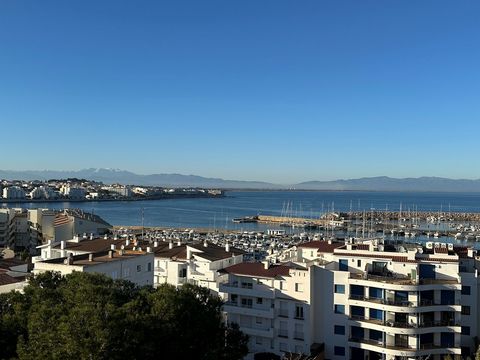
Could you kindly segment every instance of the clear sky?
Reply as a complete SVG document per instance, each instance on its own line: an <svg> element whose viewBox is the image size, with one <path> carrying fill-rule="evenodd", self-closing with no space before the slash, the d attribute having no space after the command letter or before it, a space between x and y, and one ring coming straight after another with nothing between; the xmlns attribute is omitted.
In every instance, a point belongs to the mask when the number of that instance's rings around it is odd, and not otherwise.
<svg viewBox="0 0 480 360"><path fill-rule="evenodd" d="M174 172L235 179L265 180L277 183L384 175L397 177L440 176L455 178L480 178L480 1L406 1L402 0L302 1L259 0L125 1L119 0L43 1L1 0L0 5L0 169L40 169L73 170L90 167L114 167L145 174Z"/></svg>

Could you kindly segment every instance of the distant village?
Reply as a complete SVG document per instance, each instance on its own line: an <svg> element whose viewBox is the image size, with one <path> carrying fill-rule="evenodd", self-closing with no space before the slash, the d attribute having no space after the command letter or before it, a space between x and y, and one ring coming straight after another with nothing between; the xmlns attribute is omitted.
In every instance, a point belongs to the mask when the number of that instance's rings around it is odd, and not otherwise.
<svg viewBox="0 0 480 360"><path fill-rule="evenodd" d="M54 179L45 181L35 180L31 181L11 180L1 180L0 185L0 198L4 202L45 201L91 201L114 200L138 200L155 199L179 197L217 197L223 195L223 190L218 190L195 188L174 188L151 186L142 186L115 184L108 185L101 182L92 181L84 179L71 178L59 180Z"/></svg>

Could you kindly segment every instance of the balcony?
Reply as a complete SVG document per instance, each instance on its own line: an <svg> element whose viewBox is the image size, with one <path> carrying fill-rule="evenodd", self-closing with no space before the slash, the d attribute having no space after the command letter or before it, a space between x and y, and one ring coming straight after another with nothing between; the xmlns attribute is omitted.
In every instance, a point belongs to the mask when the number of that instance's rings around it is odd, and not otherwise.
<svg viewBox="0 0 480 360"><path fill-rule="evenodd" d="M258 327L249 325L247 326L240 325L241 331L251 336L256 336L269 338L273 338L274 331L273 328Z"/></svg>
<svg viewBox="0 0 480 360"><path fill-rule="evenodd" d="M411 307L434 306L446 306L461 305L460 300L456 300L448 304L439 303L429 299L423 299L418 302L414 301L397 300L393 300L371 297L364 296L358 295L350 295L348 300L363 301L377 304L393 306L406 307Z"/></svg>
<svg viewBox="0 0 480 360"><path fill-rule="evenodd" d="M289 317L289 311L286 309L280 309L278 310L277 311L277 316L287 318Z"/></svg>
<svg viewBox="0 0 480 360"><path fill-rule="evenodd" d="M441 327L445 327L460 326L460 324L454 320L440 321L425 321L418 324L414 323L401 322L397 322L389 320L368 319L364 317L352 315L349 320L355 321L364 322L377 325L386 326L394 328L413 329L418 328Z"/></svg>
<svg viewBox="0 0 480 360"><path fill-rule="evenodd" d="M223 309L225 312L243 315L254 316L262 317L272 319L274 318L274 310L271 308L265 306L261 307L259 306L255 306L251 304L241 304L234 302L229 301L224 304Z"/></svg>
<svg viewBox="0 0 480 360"><path fill-rule="evenodd" d="M295 331L294 334L294 339L298 340L302 340L303 342L304 338L304 334L303 332L299 332Z"/></svg>
<svg viewBox="0 0 480 360"><path fill-rule="evenodd" d="M286 329L279 329L278 332L278 337L284 338L288 338L288 330Z"/></svg>
<svg viewBox="0 0 480 360"><path fill-rule="evenodd" d="M381 283L386 283L396 285L455 285L459 284L458 279L419 279L419 281L412 280L409 276L391 273L382 274L362 273L350 273L350 279L353 279L371 281Z"/></svg>
<svg viewBox="0 0 480 360"><path fill-rule="evenodd" d="M219 291L225 293L256 297L271 299L275 298L274 297L274 289L271 288L265 285L253 284L249 284L247 285L240 283L233 282L235 283L221 283L219 287Z"/></svg>

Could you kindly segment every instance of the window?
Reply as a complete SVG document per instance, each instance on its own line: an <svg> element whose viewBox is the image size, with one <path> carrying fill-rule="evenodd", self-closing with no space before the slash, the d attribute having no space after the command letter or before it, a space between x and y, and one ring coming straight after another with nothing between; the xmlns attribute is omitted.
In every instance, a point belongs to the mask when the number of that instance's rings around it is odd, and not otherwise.
<svg viewBox="0 0 480 360"><path fill-rule="evenodd" d="M461 290L461 294L464 295L470 295L471 293L471 287L469 286L462 286Z"/></svg>
<svg viewBox="0 0 480 360"><path fill-rule="evenodd" d="M335 346L334 349L334 355L337 356L345 356L345 347Z"/></svg>
<svg viewBox="0 0 480 360"><path fill-rule="evenodd" d="M350 309L350 314L352 317L353 318L364 318L365 316L365 309L364 307L356 306L351 306Z"/></svg>
<svg viewBox="0 0 480 360"><path fill-rule="evenodd" d="M147 265L147 271L150 272L152 271L152 267L150 261Z"/></svg>
<svg viewBox="0 0 480 360"><path fill-rule="evenodd" d="M345 292L345 285L342 285L336 284L334 285L335 293L344 294Z"/></svg>
<svg viewBox="0 0 480 360"><path fill-rule="evenodd" d="M250 299L242 298L241 301L242 307L244 307L251 308L252 306L252 299Z"/></svg>
<svg viewBox="0 0 480 360"><path fill-rule="evenodd" d="M383 320L383 311L378 309L370 308L369 313L369 315L370 319Z"/></svg>
<svg viewBox="0 0 480 360"><path fill-rule="evenodd" d="M295 310L295 318L300 319L304 319L304 311L303 306L299 305L296 305Z"/></svg>
<svg viewBox="0 0 480 360"><path fill-rule="evenodd" d="M285 288L284 281L280 281L280 290L283 290Z"/></svg>
<svg viewBox="0 0 480 360"><path fill-rule="evenodd" d="M256 344L258 345L262 345L262 338L257 336L256 339Z"/></svg>
<svg viewBox="0 0 480 360"><path fill-rule="evenodd" d="M256 301L257 304L263 304L263 298L257 298Z"/></svg>
<svg viewBox="0 0 480 360"><path fill-rule="evenodd" d="M262 318L260 317L256 317L256 324L262 324Z"/></svg>
<svg viewBox="0 0 480 360"><path fill-rule="evenodd" d="M131 276L130 275L130 268L126 267L125 269L124 267L124 278L127 277Z"/></svg>
<svg viewBox="0 0 480 360"><path fill-rule="evenodd" d="M180 269L179 272L179 277L181 278L185 278L187 275L187 269Z"/></svg>
<svg viewBox="0 0 480 360"><path fill-rule="evenodd" d="M345 314L345 306L343 305L334 304L336 305L334 307L335 313L340 314Z"/></svg>
<svg viewBox="0 0 480 360"><path fill-rule="evenodd" d="M117 271L113 271L111 274L111 278L113 279L117 279L118 275Z"/></svg>
<svg viewBox="0 0 480 360"><path fill-rule="evenodd" d="M348 271L348 260L346 259L340 259L339 262L339 271Z"/></svg>
<svg viewBox="0 0 480 360"><path fill-rule="evenodd" d="M361 260L357 260L357 267L361 267Z"/></svg>
<svg viewBox="0 0 480 360"><path fill-rule="evenodd" d="M136 270L137 268L137 272L141 272L142 268L141 265L137 265Z"/></svg>
<svg viewBox="0 0 480 360"><path fill-rule="evenodd" d="M335 325L334 328L334 334L341 335L345 335L345 326L339 325Z"/></svg>
<svg viewBox="0 0 480 360"><path fill-rule="evenodd" d="M303 284L299 283L295 283L295 291L298 292L303 292Z"/></svg>
<svg viewBox="0 0 480 360"><path fill-rule="evenodd" d="M470 315L470 306L462 306L461 309L461 314L464 315Z"/></svg>
<svg viewBox="0 0 480 360"><path fill-rule="evenodd" d="M251 282L242 282L241 285L242 288L252 289L252 285L253 286Z"/></svg>
<svg viewBox="0 0 480 360"><path fill-rule="evenodd" d="M470 335L470 327L468 326L462 326L461 329L461 334L464 335Z"/></svg>
<svg viewBox="0 0 480 360"><path fill-rule="evenodd" d="M286 343L282 343L282 341L279 345L280 351L286 352L288 351L288 347Z"/></svg>

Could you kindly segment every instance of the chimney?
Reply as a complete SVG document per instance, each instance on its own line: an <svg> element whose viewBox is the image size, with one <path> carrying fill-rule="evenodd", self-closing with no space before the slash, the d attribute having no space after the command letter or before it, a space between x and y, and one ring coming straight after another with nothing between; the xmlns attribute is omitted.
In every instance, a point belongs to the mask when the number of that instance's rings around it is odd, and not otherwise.
<svg viewBox="0 0 480 360"><path fill-rule="evenodd" d="M151 247L147 247L146 251L147 253L151 253L152 251Z"/></svg>
<svg viewBox="0 0 480 360"><path fill-rule="evenodd" d="M182 245L182 241L179 239L177 242L177 246L181 246Z"/></svg>
<svg viewBox="0 0 480 360"><path fill-rule="evenodd" d="M159 243L158 245L158 241L154 241L154 247L158 247Z"/></svg>
<svg viewBox="0 0 480 360"><path fill-rule="evenodd" d="M126 246L129 246L130 244L130 239L127 239L125 243Z"/></svg>
<svg viewBox="0 0 480 360"><path fill-rule="evenodd" d="M230 245L227 240L225 246L225 251L228 252L230 252Z"/></svg>
<svg viewBox="0 0 480 360"><path fill-rule="evenodd" d="M93 240L94 238L94 237L93 233L90 233L90 240Z"/></svg>
<svg viewBox="0 0 480 360"><path fill-rule="evenodd" d="M89 262L92 262L94 257L93 253L90 253L88 258Z"/></svg>
<svg viewBox="0 0 480 360"><path fill-rule="evenodd" d="M332 244L332 240L333 239L329 238L327 243L330 244Z"/></svg>
<svg viewBox="0 0 480 360"><path fill-rule="evenodd" d="M169 244L169 249L172 249L173 247L173 242L170 241Z"/></svg>
<svg viewBox="0 0 480 360"><path fill-rule="evenodd" d="M116 245L115 244L111 244L110 248L111 250L115 250L116 249Z"/></svg>
<svg viewBox="0 0 480 360"><path fill-rule="evenodd" d="M64 263L68 265L72 265L73 263L73 254L71 253L70 252L64 262Z"/></svg>
<svg viewBox="0 0 480 360"><path fill-rule="evenodd" d="M62 251L63 250L65 249L66 242L62 240L60 243L60 247Z"/></svg>
<svg viewBox="0 0 480 360"><path fill-rule="evenodd" d="M108 235L106 233L104 236L105 241L106 240L108 239Z"/></svg>
<svg viewBox="0 0 480 360"><path fill-rule="evenodd" d="M113 252L114 254L113 250L109 250L108 255L109 258L113 258Z"/></svg>
<svg viewBox="0 0 480 360"><path fill-rule="evenodd" d="M206 239L203 244L204 247L208 247L208 244Z"/></svg>
<svg viewBox="0 0 480 360"><path fill-rule="evenodd" d="M269 261L267 260L266 260L262 261L262 262L264 266L264 269L267 270L269 269Z"/></svg>
<svg viewBox="0 0 480 360"><path fill-rule="evenodd" d="M114 240L118 240L118 237L116 233L114 236Z"/></svg>
<svg viewBox="0 0 480 360"><path fill-rule="evenodd" d="M85 232L83 235L83 239L87 239L87 235Z"/></svg>

